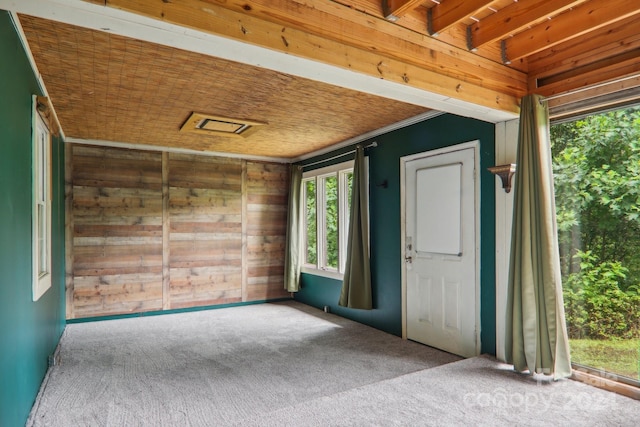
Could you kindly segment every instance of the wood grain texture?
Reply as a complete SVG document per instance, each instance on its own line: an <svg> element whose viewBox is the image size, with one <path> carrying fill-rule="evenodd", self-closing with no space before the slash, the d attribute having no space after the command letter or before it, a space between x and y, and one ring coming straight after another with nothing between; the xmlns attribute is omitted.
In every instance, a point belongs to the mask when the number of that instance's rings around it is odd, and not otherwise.
<svg viewBox="0 0 640 427"><path fill-rule="evenodd" d="M73 238L68 243L72 248L73 287L68 301L73 302L68 314L69 318L100 316L162 309L162 259L163 255L162 232L162 154L131 150L125 150L74 145L71 150L71 172L72 198L71 207Z"/></svg>
<svg viewBox="0 0 640 427"><path fill-rule="evenodd" d="M73 266L74 264L73 245L69 243L72 242L74 235L73 194L73 188L72 179L73 171L72 152L72 144L65 144L65 237L65 302L66 318L74 318L74 279ZM90 235L90 232L86 231L87 235Z"/></svg>
<svg viewBox="0 0 640 427"><path fill-rule="evenodd" d="M618 52L617 56L640 48L640 31L638 31L638 16L633 16L624 20L610 24L577 39L573 39L558 45L553 49L548 50L529 56L531 87L536 87L535 80L577 69L605 60L610 57L615 56L612 52Z"/></svg>
<svg viewBox="0 0 640 427"><path fill-rule="evenodd" d="M279 2L256 0L241 2L205 2L197 0L184 0L180 2L155 2L147 0L109 0L106 5L179 25L194 28L228 38L347 69L378 78L383 78L470 102L511 111L517 107L518 88L525 89L524 74L471 54L467 51L436 42L430 38L393 24L383 19L375 19L332 2L314 0ZM476 86L463 93L455 92L457 85ZM492 103L495 98L503 99L499 106ZM381 73L381 64L384 64L385 72ZM317 106L304 112L313 111Z"/></svg>
<svg viewBox="0 0 640 427"><path fill-rule="evenodd" d="M241 208L243 221L242 222L241 246L242 246L241 282L242 296L242 301L247 301L249 297L248 286L248 243L247 228L248 230L247 221L248 205L247 182L248 171L247 162L242 162L242 189Z"/></svg>
<svg viewBox="0 0 640 427"><path fill-rule="evenodd" d="M168 205L171 228L169 239L170 299L172 308L177 308L221 304L241 301L241 265L242 261L241 238L242 217L241 212L242 161L238 159L227 159L170 153L169 158L169 200Z"/></svg>
<svg viewBox="0 0 640 427"><path fill-rule="evenodd" d="M552 90L546 87L544 94L561 94L580 88L585 99L594 87L637 73L632 64L621 64L620 54L637 61L639 55L626 45L636 32L640 2L628 0L446 0L442 1L384 0L246 0L238 3L219 0L105 0L95 14L112 12L140 28L129 32L117 27L90 29L58 21L78 22L61 11L54 21L45 13L39 18L20 13L19 2L14 2L25 36L66 136L79 139L114 141L254 156L296 159L303 155L421 114L430 106L482 119L487 108L518 114L520 96L538 92L537 80L550 78L559 79ZM310 80L306 67L291 66L277 71L257 67L254 55L232 56L248 65L219 58L205 33L239 42L236 52L242 51L245 44L354 72L353 77L385 80L401 90L392 92L382 89L360 94L363 85L345 83L356 90ZM228 137L189 135L178 130L193 112L254 120L269 123L243 141ZM163 27L166 23L197 31L170 29L166 37L152 34L140 19L141 15ZM423 90L442 96L443 102L416 101ZM393 22L384 19L383 3L403 17ZM630 19L630 36L616 31ZM196 52L174 49L168 45L183 46ZM205 37L205 45L191 42Z"/></svg>
<svg viewBox="0 0 640 427"><path fill-rule="evenodd" d="M551 20L534 26L527 31L519 33L505 40L507 57L513 60L532 55L549 49L563 42L574 39L578 39L607 25L612 24L633 16L637 16L640 10L640 3L625 0L591 0L572 9L570 13L563 13Z"/></svg>
<svg viewBox="0 0 640 427"><path fill-rule="evenodd" d="M491 6L494 1L488 0L449 0L435 5L431 8L433 33L437 33L444 31L458 23L468 18L468 16L477 14L478 12Z"/></svg>
<svg viewBox="0 0 640 427"><path fill-rule="evenodd" d="M22 15L21 21L66 136L75 138L123 142L209 151L287 158L294 158L307 152L320 149L426 112L427 108L367 94L274 71L115 35ZM230 138L226 136L207 136L180 132L180 128L193 111L215 115L251 119L268 123L246 138ZM398 67L394 72L399 83L406 69ZM282 44L279 26L276 38ZM184 2L174 2L174 6L181 8ZM240 26L227 20L224 25ZM208 2L207 7L220 8Z"/></svg>
<svg viewBox="0 0 640 427"><path fill-rule="evenodd" d="M540 23L548 19L549 15L561 13L582 3L585 0L556 0L552 2L541 0L532 0L534 1L514 2L481 20L470 25L470 32L472 36L472 45L476 48L498 40L503 39L507 36L521 31L527 27Z"/></svg>
<svg viewBox="0 0 640 427"><path fill-rule="evenodd" d="M283 277L284 273L285 240L287 219L288 189L288 166L256 162L247 162L247 218L246 222L247 294L247 300L260 300L285 297L289 294L284 289Z"/></svg>
<svg viewBox="0 0 640 427"><path fill-rule="evenodd" d="M169 266L170 252L170 226L169 203L169 157L167 152L162 152L162 212L163 216L162 223L162 243L163 247L162 274L162 287L163 309L166 310L170 308L170 270Z"/></svg>
<svg viewBox="0 0 640 427"><path fill-rule="evenodd" d="M72 193L68 199L73 233L69 240L69 318L98 316L212 305L287 297L283 289L284 235L286 219L288 168L284 165L205 156L141 151L73 145L68 180Z"/></svg>

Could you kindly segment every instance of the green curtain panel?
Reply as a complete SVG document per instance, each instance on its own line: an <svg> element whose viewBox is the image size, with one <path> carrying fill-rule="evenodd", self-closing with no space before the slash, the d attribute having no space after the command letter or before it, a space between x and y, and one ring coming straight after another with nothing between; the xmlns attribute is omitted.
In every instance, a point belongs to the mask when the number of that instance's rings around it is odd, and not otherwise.
<svg viewBox="0 0 640 427"><path fill-rule="evenodd" d="M297 165L292 165L290 171L290 185L288 207L288 216L286 234L285 261L284 272L285 270L284 287L288 292L295 292L299 291L300 279L302 228L303 221L302 216L301 194L302 188L302 167Z"/></svg>
<svg viewBox="0 0 640 427"><path fill-rule="evenodd" d="M364 149L361 145L356 147L353 176L351 206L346 263L341 293L339 301L340 306L359 309L372 309L372 297L368 237L368 210L366 204L366 194L367 190L364 163Z"/></svg>
<svg viewBox="0 0 640 427"><path fill-rule="evenodd" d="M538 95L529 95L522 98L519 129L516 178L507 307L506 356L508 363L512 363L517 371L552 375L556 379L570 376L571 368L563 302L556 220L555 202L550 144L548 108Z"/></svg>

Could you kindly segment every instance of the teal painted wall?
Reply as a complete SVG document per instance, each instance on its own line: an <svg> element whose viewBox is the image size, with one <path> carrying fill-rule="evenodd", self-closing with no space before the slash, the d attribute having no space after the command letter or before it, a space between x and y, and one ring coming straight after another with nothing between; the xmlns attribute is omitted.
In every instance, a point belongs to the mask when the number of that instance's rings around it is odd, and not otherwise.
<svg viewBox="0 0 640 427"><path fill-rule="evenodd" d="M52 249L52 287L36 302L32 302L31 273L31 123L32 94L41 94L38 85L9 15L0 10L0 255L0 427L24 426L48 366L48 357L55 349L65 325L64 277L64 147L60 140L53 141L53 194L52 217L53 230Z"/></svg>
<svg viewBox="0 0 640 427"><path fill-rule="evenodd" d="M295 299L319 308L329 306L333 313L352 319L396 335L401 335L401 278L400 157L475 140L480 140L481 268L481 327L482 353L495 354L495 202L494 177L486 168L494 165L495 153L495 128L494 124L447 114L378 137L366 142L377 141L378 147L368 149L370 189L370 221L372 284L374 310L369 311L344 308L337 305L341 287L340 281L303 273L301 279L301 290L295 295ZM336 155L339 151L306 161L310 162ZM389 184L386 189L378 185L385 181ZM347 157L335 160L335 162L345 161Z"/></svg>

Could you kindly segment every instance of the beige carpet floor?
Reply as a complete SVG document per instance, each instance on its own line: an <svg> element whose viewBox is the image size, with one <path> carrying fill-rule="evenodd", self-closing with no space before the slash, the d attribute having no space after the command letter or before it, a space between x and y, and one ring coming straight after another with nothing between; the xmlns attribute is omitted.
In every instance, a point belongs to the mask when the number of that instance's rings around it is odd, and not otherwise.
<svg viewBox="0 0 640 427"><path fill-rule="evenodd" d="M285 302L185 313L94 322L68 325L61 342L61 364L50 369L27 424L34 426L313 426L516 425L638 425L640 418L640 402L569 380L557 382L517 374L491 357L479 357L466 360L374 329L295 302Z"/></svg>

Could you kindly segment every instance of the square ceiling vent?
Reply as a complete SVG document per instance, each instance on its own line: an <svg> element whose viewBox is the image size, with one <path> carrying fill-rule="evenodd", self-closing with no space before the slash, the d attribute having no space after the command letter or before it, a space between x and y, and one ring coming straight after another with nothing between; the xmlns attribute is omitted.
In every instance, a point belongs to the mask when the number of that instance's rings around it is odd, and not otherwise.
<svg viewBox="0 0 640 427"><path fill-rule="evenodd" d="M189 132L207 135L218 136L241 137L246 137L258 130L260 126L266 125L266 123L240 119L236 119L193 112L180 129L183 132Z"/></svg>

